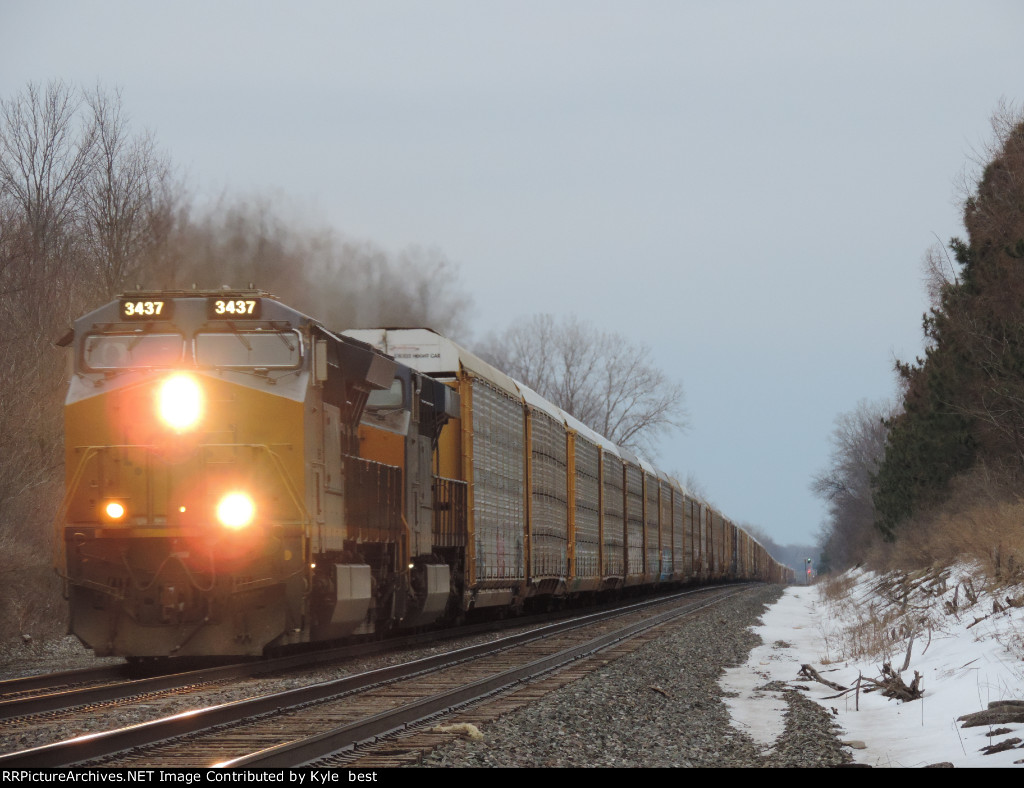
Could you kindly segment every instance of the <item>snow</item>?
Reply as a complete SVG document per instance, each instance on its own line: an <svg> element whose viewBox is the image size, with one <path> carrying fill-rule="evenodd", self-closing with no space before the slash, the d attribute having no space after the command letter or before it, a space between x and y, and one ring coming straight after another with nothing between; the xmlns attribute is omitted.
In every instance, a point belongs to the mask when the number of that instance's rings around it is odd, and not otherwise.
<svg viewBox="0 0 1024 788"><path fill-rule="evenodd" d="M1014 723L963 728L957 717L986 709L991 701L1024 699L1024 609L1005 605L1007 598L1024 597L1021 587L1002 587L988 592L980 574L965 565L925 576L880 576L866 571L847 574L849 589L830 601L817 586L792 586L765 615L761 626L754 628L764 643L752 651L745 665L727 671L721 682L724 690L737 696L725 698L735 724L768 750L783 729L784 693L763 688L773 680L795 687L834 715L842 742L861 742L865 747L849 749L856 763L880 767L919 767L947 761L957 767L1009 767L1024 762L1024 749L1016 748L987 755L980 749L1016 736L1024 740L1024 724ZM876 692L844 693L798 676L802 664L810 664L825 680L853 688L859 676L879 679L884 661L898 671L904 664L911 630L915 635L908 669L900 675L910 685L916 671L922 675L923 699L905 702L889 699ZM994 601L1007 609L993 613ZM867 645L874 647L873 656L864 655ZM996 728L1012 731L989 736Z"/></svg>

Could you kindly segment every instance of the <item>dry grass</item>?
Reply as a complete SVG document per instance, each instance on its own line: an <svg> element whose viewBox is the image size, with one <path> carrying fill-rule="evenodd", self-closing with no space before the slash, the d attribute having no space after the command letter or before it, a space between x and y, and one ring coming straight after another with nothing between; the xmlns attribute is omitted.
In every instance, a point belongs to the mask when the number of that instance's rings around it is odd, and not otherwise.
<svg viewBox="0 0 1024 788"><path fill-rule="evenodd" d="M868 659L901 664L912 640L919 644L929 639L934 631L942 627L942 609L934 602L949 591L949 570L941 567L930 567L912 572L892 571L869 580L846 573L819 583L819 596L830 611L823 633L827 649L826 662L853 661Z"/></svg>
<svg viewBox="0 0 1024 788"><path fill-rule="evenodd" d="M958 561L967 561L975 563L992 584L1014 584L1024 581L1024 500L1015 481L999 479L983 467L959 478L954 484L951 498L938 510L925 513L904 524L894 542L889 543L878 541L868 551L866 563L877 571L913 571L932 566L949 566Z"/></svg>
<svg viewBox="0 0 1024 788"><path fill-rule="evenodd" d="M838 602L846 599L856 582L853 576L847 573L839 575L827 575L819 579L816 583L819 595L824 600L834 602Z"/></svg>
<svg viewBox="0 0 1024 788"><path fill-rule="evenodd" d="M838 576L826 577L817 584L819 598L830 610L830 614L822 619L822 632L826 653L822 659L823 665L869 657L890 657L891 631L895 615L893 611L882 607L875 601L863 602L864 589L858 587L858 579L853 574L845 573Z"/></svg>
<svg viewBox="0 0 1024 788"><path fill-rule="evenodd" d="M950 499L938 510L923 514L904 524L894 542L876 541L865 550L864 565L877 573L870 586L855 583L856 574L823 579L818 583L821 600L831 611L823 627L830 661L870 659L902 664L913 636L915 654L926 646L930 637L954 620L980 621L1009 608L1024 607L1024 498L1018 481L981 467L955 481ZM1001 642L1013 655L1024 656L1024 632L1011 628L1001 633ZM952 576L951 566L971 567Z"/></svg>

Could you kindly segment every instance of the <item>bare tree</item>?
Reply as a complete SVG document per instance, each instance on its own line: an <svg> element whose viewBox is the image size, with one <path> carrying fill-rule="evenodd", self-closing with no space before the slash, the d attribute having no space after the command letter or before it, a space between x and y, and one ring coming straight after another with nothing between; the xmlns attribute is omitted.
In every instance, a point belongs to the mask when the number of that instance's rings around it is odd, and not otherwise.
<svg viewBox="0 0 1024 788"><path fill-rule="evenodd" d="M811 482L811 490L829 505L829 520L822 533L822 548L832 568L838 569L855 564L864 558L864 551L876 535L875 525L876 513L873 498L872 480L885 453L887 424L900 409L890 402L872 403L861 401L854 410L837 416L831 438L832 450L829 467L816 475Z"/></svg>
<svg viewBox="0 0 1024 788"><path fill-rule="evenodd" d="M156 216L165 206L160 198L166 195L171 169L168 159L157 151L155 141L148 132L132 136L119 91L109 93L98 88L87 95L95 136L95 161L85 181L82 196L85 243L103 297L108 297L134 283L151 248L162 241L158 228L162 217Z"/></svg>
<svg viewBox="0 0 1024 788"><path fill-rule="evenodd" d="M18 229L11 233L14 247L8 249L0 293L13 296L5 305L15 309L22 322L31 321L36 330L44 328L37 320L39 303L46 303L44 320L60 305L66 304L69 296L69 261L73 258L74 230L80 218L82 185L93 163L95 131L78 113L80 102L77 91L63 82L55 81L44 87L31 82L24 92L7 100L0 100L0 200L5 206L6 218L15 222Z"/></svg>
<svg viewBox="0 0 1024 788"><path fill-rule="evenodd" d="M63 357L49 344L73 310L81 186L92 162L93 132L79 114L79 94L63 82L52 82L44 87L30 83L22 93L0 101L0 327L0 432L4 437L4 450L0 458L0 549L9 558L8 569L0 575L0 633L6 634L24 621L25 613L39 598L52 601L45 591L53 580L50 568L50 520L60 495L60 448Z"/></svg>
<svg viewBox="0 0 1024 788"><path fill-rule="evenodd" d="M57 80L44 86L30 83L21 93L0 100L0 326L0 434L4 435L4 451L0 459L0 549L12 558L11 568L0 574L0 634L32 617L40 627L58 623L53 603L60 595L46 596L54 581L50 567L52 517L60 499L65 355L51 343L66 331L72 318L116 287L136 263L149 219L145 185L160 173L145 137L132 141L120 109L120 95L106 96L99 88L84 102L80 91Z"/></svg>
<svg viewBox="0 0 1024 788"><path fill-rule="evenodd" d="M19 268L26 265L29 258L29 249L30 245L27 241L27 228L24 224L18 208L13 199L0 187L0 298L15 290L15 277Z"/></svg>
<svg viewBox="0 0 1024 788"><path fill-rule="evenodd" d="M599 330L571 315L557 322L552 315L541 314L489 338L479 350L482 356L615 443L653 457L659 439L669 432L686 426L683 388L680 383L672 381L655 366L648 347L636 344L619 334Z"/></svg>
<svg viewBox="0 0 1024 788"><path fill-rule="evenodd" d="M923 281L930 305L934 308L940 308L943 290L948 286L955 286L960 283L955 264L944 245L938 240L926 250L921 264Z"/></svg>
<svg viewBox="0 0 1024 788"><path fill-rule="evenodd" d="M394 255L373 242L345 237L329 228L309 228L286 220L267 198L225 202L198 220L180 219L170 244L160 252L173 263L149 267L140 280L166 287L255 286L273 293L337 330L362 327L429 327L450 335L464 329L470 300L457 282L457 269L439 250L413 246Z"/></svg>
<svg viewBox="0 0 1024 788"><path fill-rule="evenodd" d="M4 405L0 410L0 434L5 435L5 450L0 462L0 528L9 528L27 521L9 517L12 502L46 486L54 477L54 468L59 466L60 415L62 360L49 344L75 308L77 235L81 214L81 190L93 161L95 131L78 114L80 103L77 93L63 82L51 82L44 88L32 83L20 94L0 102L0 308L0 388Z"/></svg>

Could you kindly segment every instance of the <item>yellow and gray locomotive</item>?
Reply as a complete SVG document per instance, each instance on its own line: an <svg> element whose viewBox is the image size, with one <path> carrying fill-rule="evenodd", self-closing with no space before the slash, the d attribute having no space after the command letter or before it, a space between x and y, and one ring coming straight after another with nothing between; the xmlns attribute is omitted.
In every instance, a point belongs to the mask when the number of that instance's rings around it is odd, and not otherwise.
<svg viewBox="0 0 1024 788"><path fill-rule="evenodd" d="M443 424L457 409L457 394L442 383L423 377L357 340L332 333L317 322L259 291L141 292L126 295L77 320L71 337L73 368L65 409L66 493L56 522L57 570L64 576L70 604L70 630L99 655L157 656L262 654L267 647L434 622L446 610L451 587L449 567L432 556L431 459ZM360 457L359 424L369 401L380 417L393 463Z"/></svg>
<svg viewBox="0 0 1024 788"><path fill-rule="evenodd" d="M276 646L438 624L480 609L512 612L675 584L732 580L791 581L793 571L777 563L753 538L641 458L613 444L525 386L429 329L371 329L337 333L261 291L132 292L79 319L66 343L73 347L73 369L66 404L66 493L56 521L57 564L70 600L70 631L98 654L136 658L195 655L259 655Z"/></svg>

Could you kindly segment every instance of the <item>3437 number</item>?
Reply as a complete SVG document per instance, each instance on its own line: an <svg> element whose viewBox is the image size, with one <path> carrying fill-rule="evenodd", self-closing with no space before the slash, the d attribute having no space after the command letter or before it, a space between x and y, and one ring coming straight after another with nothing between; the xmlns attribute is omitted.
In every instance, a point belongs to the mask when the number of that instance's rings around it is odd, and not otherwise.
<svg viewBox="0 0 1024 788"><path fill-rule="evenodd" d="M223 316L254 316L256 313L256 308L258 301L252 300L236 299L238 300L216 300L213 302L212 309L214 315Z"/></svg>
<svg viewBox="0 0 1024 788"><path fill-rule="evenodd" d="M124 301L121 305L121 312L124 317L128 318L151 317L160 316L163 310L164 302L159 300L141 300L139 301Z"/></svg>

